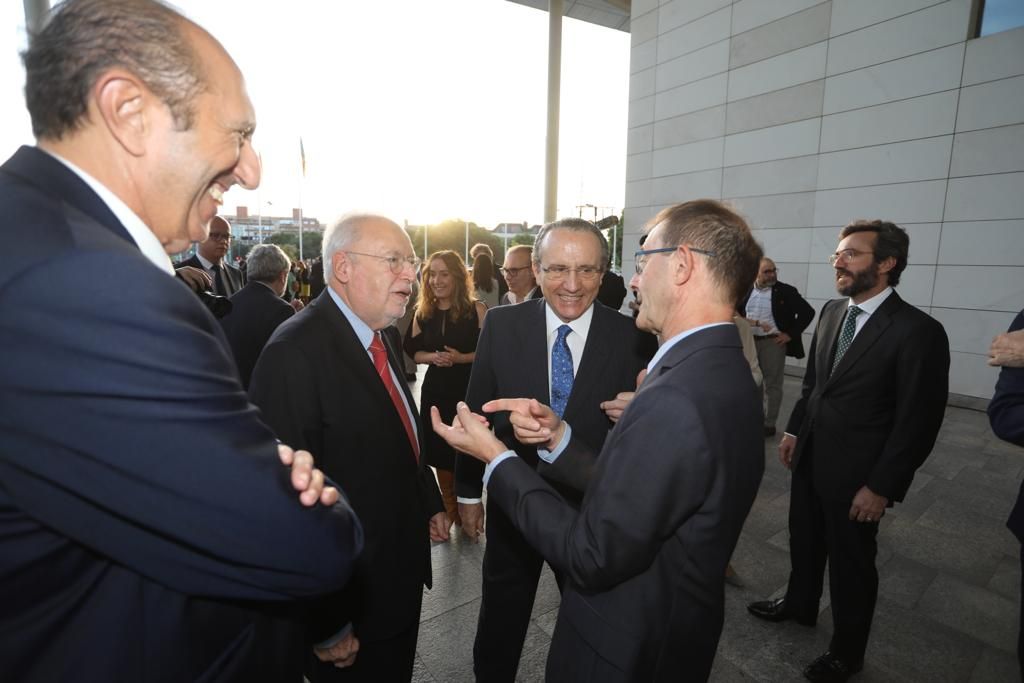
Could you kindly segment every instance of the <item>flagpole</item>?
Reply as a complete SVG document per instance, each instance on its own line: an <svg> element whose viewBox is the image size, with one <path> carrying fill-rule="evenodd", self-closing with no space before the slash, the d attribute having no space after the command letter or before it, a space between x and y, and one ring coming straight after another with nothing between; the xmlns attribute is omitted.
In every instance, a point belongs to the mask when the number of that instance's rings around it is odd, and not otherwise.
<svg viewBox="0 0 1024 683"><path fill-rule="evenodd" d="M304 182L306 171L306 163L302 138L299 137L300 146L301 168L302 174L300 179L298 208L299 212L299 231L298 235L299 247L299 261L303 260L303 231L304 225L302 205L302 186Z"/></svg>

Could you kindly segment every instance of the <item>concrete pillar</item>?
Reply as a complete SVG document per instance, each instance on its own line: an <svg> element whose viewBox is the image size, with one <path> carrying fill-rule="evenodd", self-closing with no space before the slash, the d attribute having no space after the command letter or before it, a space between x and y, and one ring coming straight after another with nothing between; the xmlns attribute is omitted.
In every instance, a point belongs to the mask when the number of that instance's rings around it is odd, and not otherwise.
<svg viewBox="0 0 1024 683"><path fill-rule="evenodd" d="M561 30L564 5L564 0L549 0L548 86L547 99L547 122L546 143L544 221L550 222L556 219L557 203L559 130L560 98L561 38Z"/></svg>

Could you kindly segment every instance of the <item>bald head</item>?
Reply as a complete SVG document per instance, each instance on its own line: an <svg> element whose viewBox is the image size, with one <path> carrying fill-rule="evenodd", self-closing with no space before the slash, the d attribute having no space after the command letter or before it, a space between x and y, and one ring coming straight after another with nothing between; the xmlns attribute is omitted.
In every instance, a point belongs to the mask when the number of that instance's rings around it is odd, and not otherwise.
<svg viewBox="0 0 1024 683"><path fill-rule="evenodd" d="M198 253L212 263L220 263L229 250L231 242L231 227L229 222L221 216L217 215L212 218L209 225L209 237L198 245Z"/></svg>

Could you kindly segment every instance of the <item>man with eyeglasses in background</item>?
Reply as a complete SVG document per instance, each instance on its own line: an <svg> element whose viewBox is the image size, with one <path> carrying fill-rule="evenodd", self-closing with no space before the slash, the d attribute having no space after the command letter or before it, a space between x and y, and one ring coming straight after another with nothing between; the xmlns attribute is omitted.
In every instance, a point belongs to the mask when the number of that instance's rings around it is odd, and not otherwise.
<svg viewBox="0 0 1024 683"><path fill-rule="evenodd" d="M770 437L776 434L776 422L783 395L783 385L786 356L801 359L805 356L801 334L814 318L814 310L793 286L777 281L778 270L774 261L766 257L761 261L753 289L739 308L744 314L751 327L755 341L758 363L763 374L762 392L764 400L764 437Z"/></svg>
<svg viewBox="0 0 1024 683"><path fill-rule="evenodd" d="M608 257L608 243L596 226L586 220L570 218L547 224L539 232L532 254L532 272L545 298L492 309L485 318L467 392L467 402L476 412L489 400L507 396L536 398L572 421L574 433L598 453L612 425L600 404L635 388L638 374L648 360L641 355L639 335L631 319L595 302ZM489 504L481 606L474 649L474 670L478 682L514 681L530 618L543 560L515 528L504 512ZM494 434L528 463L550 479L564 498L578 507L594 460L565 471L540 465L536 447L516 442L507 413L493 416ZM464 533L473 538L483 531L484 513L481 501L483 464L460 453L456 463L456 487ZM506 256L506 272L528 252L514 248ZM509 280L510 290L514 292L523 273Z"/></svg>
<svg viewBox="0 0 1024 683"><path fill-rule="evenodd" d="M507 250L503 266L500 269L509 290L501 295L499 305L517 304L530 299L542 298L543 294L539 287L531 266L533 247L526 245L516 245Z"/></svg>
<svg viewBox="0 0 1024 683"><path fill-rule="evenodd" d="M843 227L837 251L828 259L835 272L836 291L845 298L829 301L822 309L809 352L802 393L793 410L779 448L780 461L792 474L789 520L791 572L785 597L751 603L747 608L755 617L774 622L792 619L805 626L816 625L826 560L829 568L833 633L829 649L804 669L805 678L819 682L842 682L862 669L878 591L876 562L878 525L886 509L904 498L918 469L930 453L942 423L948 392L949 342L941 323L903 300L894 290L908 261L909 237L902 228L884 220L861 220Z"/></svg>
<svg viewBox="0 0 1024 683"><path fill-rule="evenodd" d="M214 216L210 223L210 232L207 239L197 243L196 252L193 256L179 263L176 268L192 267L201 269L211 277L213 293L220 296L230 297L244 286L245 280L240 269L226 262L224 258L230 249L231 241L231 225L223 216Z"/></svg>
<svg viewBox="0 0 1024 683"><path fill-rule="evenodd" d="M400 353L381 332L405 313L420 262L405 231L391 220L373 214L353 214L325 230L322 255L327 281L326 292L277 328L258 359L250 382L250 396L280 439L297 447L314 448L323 471L339 484L365 529L365 547L345 590L317 604L309 638L318 645L307 661L306 676L313 683L328 681L409 681L412 677L423 589L431 586L430 541L447 540L449 526L437 482L421 457L423 438L417 432L418 414L404 375Z"/></svg>

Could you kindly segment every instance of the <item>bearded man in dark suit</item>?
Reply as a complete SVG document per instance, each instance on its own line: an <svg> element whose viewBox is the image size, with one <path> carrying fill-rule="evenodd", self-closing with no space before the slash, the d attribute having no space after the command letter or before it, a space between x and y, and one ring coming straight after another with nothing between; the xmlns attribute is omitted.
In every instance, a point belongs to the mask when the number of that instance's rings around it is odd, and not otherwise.
<svg viewBox="0 0 1024 683"><path fill-rule="evenodd" d="M779 447L780 461L793 472L789 516L791 572L785 597L752 603L747 608L754 616L770 621L793 620L812 627L816 622L826 559L828 563L834 631L828 650L804 669L806 679L823 682L844 681L862 668L878 591L876 565L878 523L887 508L904 499L916 471L931 452L943 419L948 394L949 342L941 323L903 300L894 290L908 261L909 238L904 230L889 221L855 221L841 230L839 246L829 260L835 271L836 289L845 298L833 300L824 305L812 342L801 395L794 408Z"/></svg>

